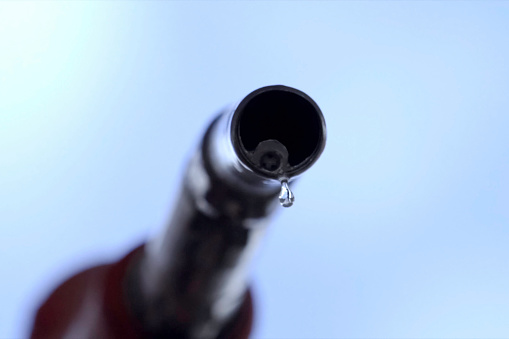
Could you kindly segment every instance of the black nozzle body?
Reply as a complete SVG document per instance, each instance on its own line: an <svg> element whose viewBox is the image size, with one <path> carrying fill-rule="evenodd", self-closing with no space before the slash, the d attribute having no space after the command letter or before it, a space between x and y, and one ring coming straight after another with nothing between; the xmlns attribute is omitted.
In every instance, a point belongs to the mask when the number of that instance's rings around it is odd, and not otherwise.
<svg viewBox="0 0 509 339"><path fill-rule="evenodd" d="M278 202L281 180L288 181L305 171L318 159L325 146L325 122L320 110L314 101L301 91L285 86L278 85L260 88L250 94L237 105L222 112L210 125L197 152L192 157L184 177L182 188L169 223L160 236L149 242L142 257L132 271L127 295L134 295L133 308L143 324L155 336L187 338L215 338L233 317L246 298L248 269L253 253Z"/></svg>

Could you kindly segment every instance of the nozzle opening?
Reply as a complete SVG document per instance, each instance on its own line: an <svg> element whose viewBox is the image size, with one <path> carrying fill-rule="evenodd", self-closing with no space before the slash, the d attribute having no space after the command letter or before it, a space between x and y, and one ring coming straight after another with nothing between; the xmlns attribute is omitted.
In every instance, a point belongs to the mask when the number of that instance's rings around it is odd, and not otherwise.
<svg viewBox="0 0 509 339"><path fill-rule="evenodd" d="M306 170L318 157L323 149L325 142L325 123L320 110L314 101L304 93L295 89L284 86L270 86L259 89L247 96L241 103L236 111L232 126L235 148L257 169L266 172L260 164L252 161L251 156L262 142L274 140L283 145L288 154L286 168L281 169L291 176Z"/></svg>

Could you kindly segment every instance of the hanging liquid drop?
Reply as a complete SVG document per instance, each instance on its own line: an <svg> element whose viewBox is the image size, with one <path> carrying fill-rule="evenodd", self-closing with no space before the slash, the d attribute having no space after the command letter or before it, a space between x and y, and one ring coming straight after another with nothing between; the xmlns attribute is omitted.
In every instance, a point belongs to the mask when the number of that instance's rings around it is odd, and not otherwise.
<svg viewBox="0 0 509 339"><path fill-rule="evenodd" d="M280 204L284 207L289 207L293 205L295 198L293 193L290 189L287 181L286 180L281 182L281 189L279 197Z"/></svg>

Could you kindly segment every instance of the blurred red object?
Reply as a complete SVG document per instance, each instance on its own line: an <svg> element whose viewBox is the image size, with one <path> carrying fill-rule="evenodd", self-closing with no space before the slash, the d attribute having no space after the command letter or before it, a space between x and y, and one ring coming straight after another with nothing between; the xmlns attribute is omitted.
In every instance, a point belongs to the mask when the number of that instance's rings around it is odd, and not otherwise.
<svg viewBox="0 0 509 339"><path fill-rule="evenodd" d="M30 338L35 339L62 338L116 338L129 339L152 338L157 336L144 330L141 324L132 313L124 297L124 282L127 269L131 261L143 247L139 247L116 263L97 266L76 274L61 285L48 297L37 311ZM243 304L231 322L227 324L219 334L218 339L247 339L251 331L253 315L252 294L248 292ZM173 338L180 338L176 334Z"/></svg>

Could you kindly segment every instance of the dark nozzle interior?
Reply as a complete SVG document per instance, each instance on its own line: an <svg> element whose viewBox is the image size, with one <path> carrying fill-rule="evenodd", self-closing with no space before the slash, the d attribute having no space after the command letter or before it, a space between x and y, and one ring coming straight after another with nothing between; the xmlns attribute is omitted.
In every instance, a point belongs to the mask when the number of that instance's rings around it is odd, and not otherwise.
<svg viewBox="0 0 509 339"><path fill-rule="evenodd" d="M250 95L239 105L237 122L238 126L237 136L241 145L241 149L247 152L254 152L260 143L269 140L276 140L284 146L288 152L288 167L293 168L310 163L317 159L310 159L314 156L318 158L324 145L324 124L323 117L317 105L305 94L297 90L283 86L274 86L271 88L262 89L254 92Z"/></svg>

